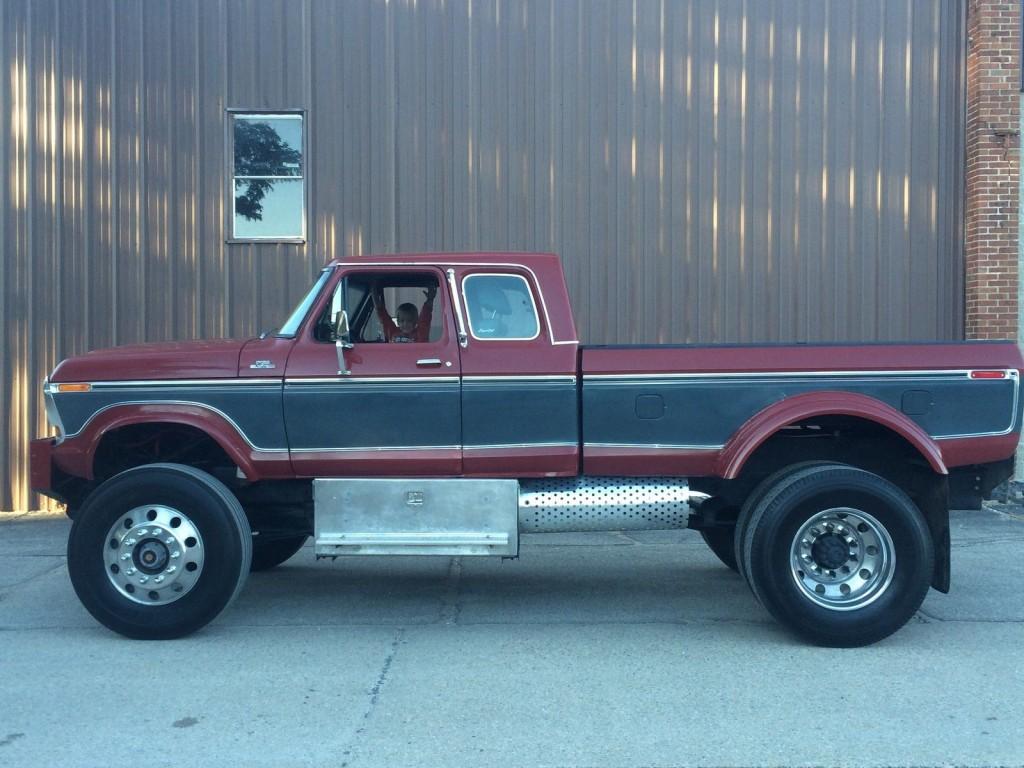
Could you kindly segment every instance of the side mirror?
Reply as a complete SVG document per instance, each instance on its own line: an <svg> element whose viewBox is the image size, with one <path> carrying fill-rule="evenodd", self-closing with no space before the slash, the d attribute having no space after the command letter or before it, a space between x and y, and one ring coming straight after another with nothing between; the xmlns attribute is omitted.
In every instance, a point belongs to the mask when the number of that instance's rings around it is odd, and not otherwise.
<svg viewBox="0 0 1024 768"><path fill-rule="evenodd" d="M334 329L335 341L338 363L338 375L350 375L351 371L347 366L345 358L345 350L354 348L350 338L350 328L347 310L341 310L338 314Z"/></svg>

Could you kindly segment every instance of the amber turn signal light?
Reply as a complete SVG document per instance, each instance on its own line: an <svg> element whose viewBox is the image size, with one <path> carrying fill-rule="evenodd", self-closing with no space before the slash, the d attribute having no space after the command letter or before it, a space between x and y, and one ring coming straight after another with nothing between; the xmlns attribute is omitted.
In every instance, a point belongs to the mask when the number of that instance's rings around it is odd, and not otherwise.
<svg viewBox="0 0 1024 768"><path fill-rule="evenodd" d="M53 385L57 392L63 393L78 392L87 392L91 391L91 384L85 383L60 383Z"/></svg>

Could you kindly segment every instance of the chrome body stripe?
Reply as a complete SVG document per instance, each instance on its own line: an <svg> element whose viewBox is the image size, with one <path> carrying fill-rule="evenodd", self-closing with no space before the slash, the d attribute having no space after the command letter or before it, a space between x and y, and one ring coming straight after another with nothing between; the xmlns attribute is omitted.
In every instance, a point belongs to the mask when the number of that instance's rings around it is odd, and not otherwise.
<svg viewBox="0 0 1024 768"><path fill-rule="evenodd" d="M409 375L411 376L385 377L358 377L354 378L344 377L304 377L288 378L283 381L287 385L315 385L342 384L348 387L360 384L396 384L403 385L428 383L432 384L449 383L459 383L460 377L454 376Z"/></svg>
<svg viewBox="0 0 1024 768"><path fill-rule="evenodd" d="M716 451L721 450L726 446L722 445L691 445L644 443L624 443L602 442L585 442L583 445L584 449L591 448L598 448L660 450L683 451Z"/></svg>
<svg viewBox="0 0 1024 768"><path fill-rule="evenodd" d="M573 442L558 441L560 442L513 443L503 444L484 444L462 445L463 450L494 450L517 449L546 448L561 448L566 447L577 448L578 444Z"/></svg>
<svg viewBox="0 0 1024 768"><path fill-rule="evenodd" d="M425 445L423 446L376 446L354 447L312 447L291 449L291 453L301 454L314 453L368 453L398 451L429 451L462 450L460 445Z"/></svg>
<svg viewBox="0 0 1024 768"><path fill-rule="evenodd" d="M762 378L766 379L835 378L847 379L852 378L918 378L959 377L974 381L993 381L993 379L970 379L970 372L977 370L996 370L1005 374L1006 380L1019 378L1015 369L984 369L972 368L968 369L936 370L860 370L838 371L744 372L632 373L596 374L584 373L584 382L627 381L639 380L648 381L663 379L668 380L691 379L741 379L746 380Z"/></svg>
<svg viewBox="0 0 1024 768"><path fill-rule="evenodd" d="M275 385L279 386L283 383L281 378L229 378L225 379L162 380L138 380L89 382L92 389L143 388L165 389L170 388L190 388L212 386L228 386L232 387L245 386L266 386Z"/></svg>
<svg viewBox="0 0 1024 768"><path fill-rule="evenodd" d="M522 382L527 383L531 382L550 383L556 384L561 383L575 385L578 380L576 376L568 375L468 375L463 377L463 382L474 383L485 383Z"/></svg>

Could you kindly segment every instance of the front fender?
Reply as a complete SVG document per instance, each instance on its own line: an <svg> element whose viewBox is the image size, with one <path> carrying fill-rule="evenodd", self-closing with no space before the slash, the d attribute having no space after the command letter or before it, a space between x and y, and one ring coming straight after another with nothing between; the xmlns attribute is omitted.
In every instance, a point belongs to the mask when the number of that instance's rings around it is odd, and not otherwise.
<svg viewBox="0 0 1024 768"><path fill-rule="evenodd" d="M141 424L174 424L192 427L204 433L214 440L250 481L266 477L287 475L290 468L288 451L266 451L252 446L229 420L214 409L200 404L178 404L110 406L90 421L75 437L67 439L53 449L54 462L63 470L72 475L90 480L94 479L94 461L96 452L104 436L117 429L127 426Z"/></svg>

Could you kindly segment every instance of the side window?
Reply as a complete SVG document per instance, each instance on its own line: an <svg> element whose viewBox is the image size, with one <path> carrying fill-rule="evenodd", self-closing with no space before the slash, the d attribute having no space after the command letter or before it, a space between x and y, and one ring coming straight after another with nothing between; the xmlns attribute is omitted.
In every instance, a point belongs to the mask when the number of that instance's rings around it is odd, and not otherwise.
<svg viewBox="0 0 1024 768"><path fill-rule="evenodd" d="M402 273L388 272L380 274L364 273L351 274L338 284L330 304L317 324L316 338L320 341L334 341L333 332L334 322L342 307L341 290L346 289L352 341L356 343L424 343L440 341L443 330L443 304L436 299L439 287L437 277L427 273Z"/></svg>
<svg viewBox="0 0 1024 768"><path fill-rule="evenodd" d="M503 274L475 274L465 278L462 285L471 332L474 338L481 340L531 340L539 335L539 323L536 306L527 281L522 276Z"/></svg>

